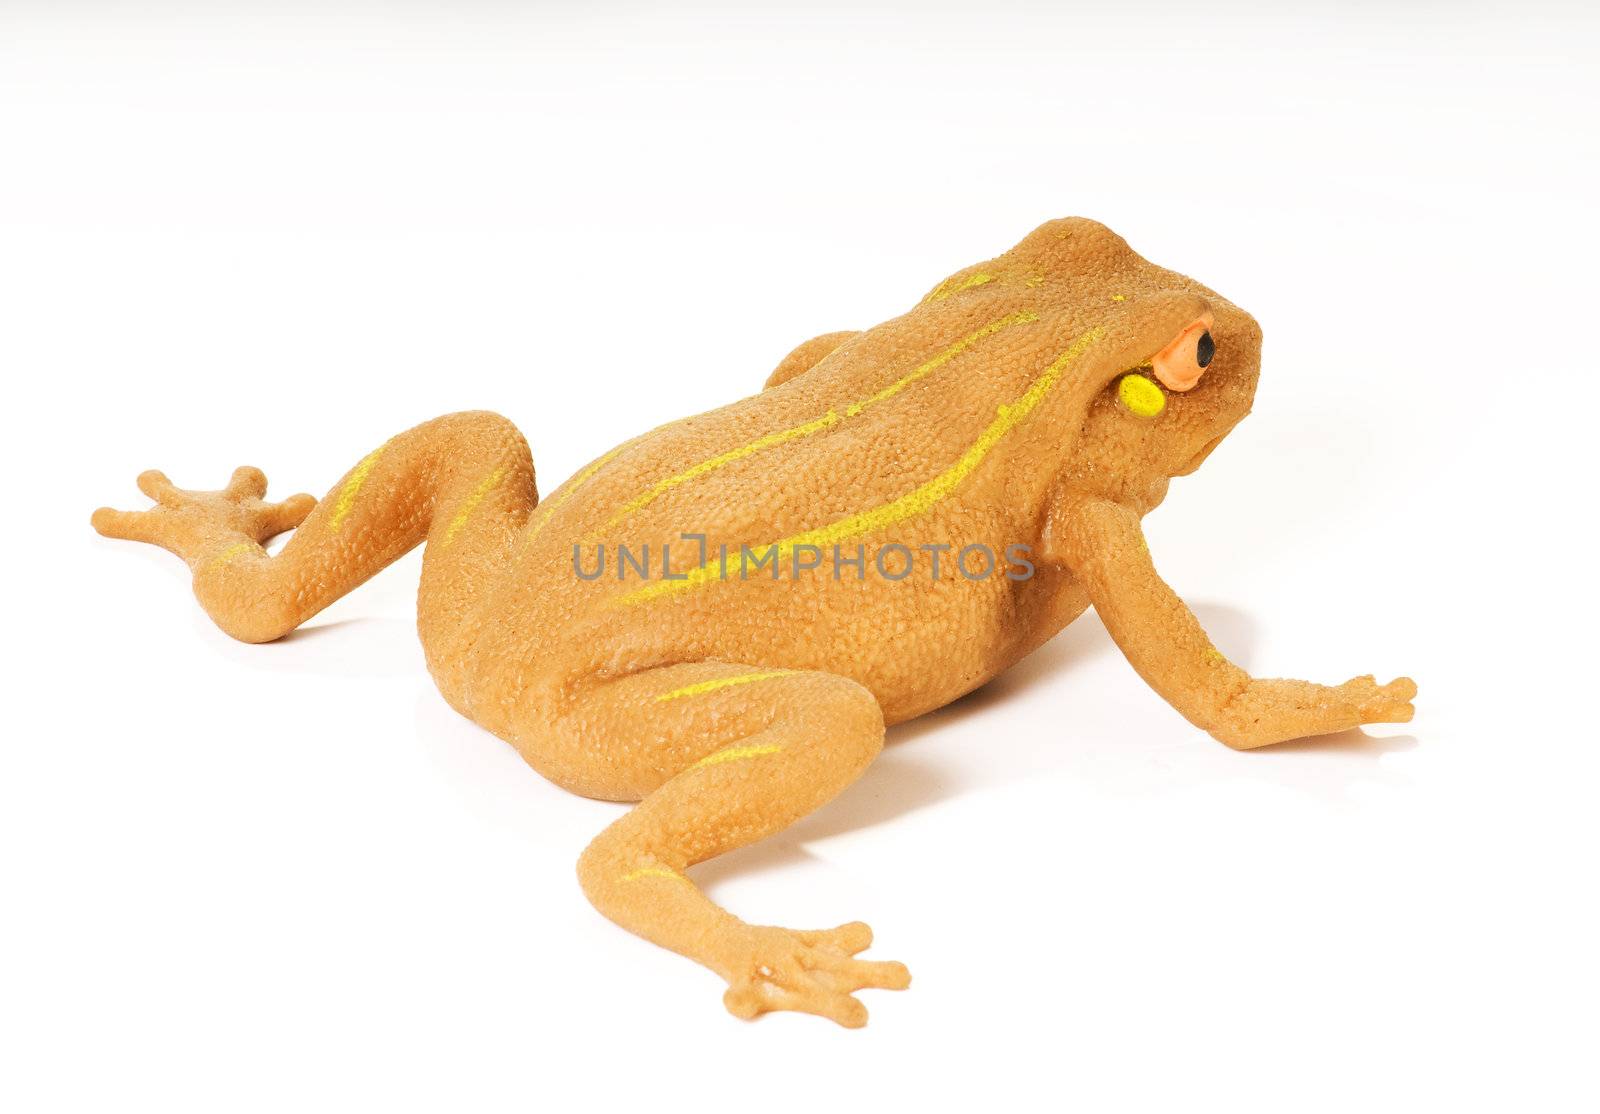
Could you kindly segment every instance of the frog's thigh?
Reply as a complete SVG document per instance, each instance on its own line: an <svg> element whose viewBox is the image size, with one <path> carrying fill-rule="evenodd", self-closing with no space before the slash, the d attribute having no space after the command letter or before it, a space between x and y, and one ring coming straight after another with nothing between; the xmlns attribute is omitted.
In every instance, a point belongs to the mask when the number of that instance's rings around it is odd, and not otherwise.
<svg viewBox="0 0 1600 1114"><path fill-rule="evenodd" d="M517 734L514 741L531 765L557 784L587 796L614 800L639 801L680 773L702 762L717 764L737 760L742 751L727 749L793 722L809 708L825 722L840 705L882 720L874 698L857 683L829 674L733 663L699 662L657 668L617 679L582 684L558 714ZM775 746L770 741L749 746Z"/></svg>

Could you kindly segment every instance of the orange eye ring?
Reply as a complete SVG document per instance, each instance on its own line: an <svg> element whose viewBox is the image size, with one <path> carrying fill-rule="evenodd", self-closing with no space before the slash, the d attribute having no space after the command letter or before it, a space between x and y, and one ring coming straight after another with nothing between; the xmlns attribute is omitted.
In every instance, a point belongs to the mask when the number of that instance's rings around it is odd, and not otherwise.
<svg viewBox="0 0 1600 1114"><path fill-rule="evenodd" d="M1208 311L1184 328L1151 362L1155 377L1169 390L1183 392L1192 389L1199 381L1215 354L1215 342L1209 331L1215 322L1213 314Z"/></svg>

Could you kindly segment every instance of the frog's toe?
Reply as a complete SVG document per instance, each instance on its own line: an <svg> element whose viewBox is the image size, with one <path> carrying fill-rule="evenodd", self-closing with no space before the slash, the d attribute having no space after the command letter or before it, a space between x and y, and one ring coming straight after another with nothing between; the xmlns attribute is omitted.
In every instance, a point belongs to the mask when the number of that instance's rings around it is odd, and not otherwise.
<svg viewBox="0 0 1600 1114"><path fill-rule="evenodd" d="M1380 686L1372 675L1363 675L1347 682L1339 689L1352 706L1357 724L1400 723L1411 721L1414 711L1411 701L1418 691L1411 678L1402 677Z"/></svg>
<svg viewBox="0 0 1600 1114"><path fill-rule="evenodd" d="M159 505L175 507L182 504L182 494L161 470L150 469L143 472L136 478L136 484L140 491Z"/></svg>

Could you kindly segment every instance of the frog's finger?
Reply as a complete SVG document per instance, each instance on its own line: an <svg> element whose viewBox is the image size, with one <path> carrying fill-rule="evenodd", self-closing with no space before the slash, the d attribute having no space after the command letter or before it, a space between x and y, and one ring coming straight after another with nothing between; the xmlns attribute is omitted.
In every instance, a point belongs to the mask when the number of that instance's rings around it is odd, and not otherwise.
<svg viewBox="0 0 1600 1114"><path fill-rule="evenodd" d="M107 507L101 507L91 514L91 526L103 536L118 539L151 543L156 541L156 524L150 512L136 511L122 511Z"/></svg>
<svg viewBox="0 0 1600 1114"><path fill-rule="evenodd" d="M142 493L163 506L177 506L180 502L180 493L165 474L161 471L152 469L142 472L137 478L136 483Z"/></svg>
<svg viewBox="0 0 1600 1114"><path fill-rule="evenodd" d="M267 489L267 478L260 469L249 466L242 466L235 469L225 489L224 494L235 499L247 497L261 499L265 496Z"/></svg>

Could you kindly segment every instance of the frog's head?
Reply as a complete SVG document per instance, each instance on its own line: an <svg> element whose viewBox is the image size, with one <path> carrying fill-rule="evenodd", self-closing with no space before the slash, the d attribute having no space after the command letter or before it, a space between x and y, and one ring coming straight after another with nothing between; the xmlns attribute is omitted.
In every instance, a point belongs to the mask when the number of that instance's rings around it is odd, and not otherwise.
<svg viewBox="0 0 1600 1114"><path fill-rule="evenodd" d="M1092 221L1054 221L1029 239L1050 245L1050 256L1040 270L1048 276L1066 267L1075 279L1071 313L1078 327L1094 325L1098 339L1084 355L1071 393L1082 410L1082 423L1067 452L1061 477L1074 487L1146 509L1161 501L1170 478L1192 473L1251 408L1260 366L1261 329L1250 315L1191 279L1152 265L1134 253L1120 237Z"/></svg>
<svg viewBox="0 0 1600 1114"><path fill-rule="evenodd" d="M1082 431L1073 448L1071 471L1080 477L1115 476L1114 489L1103 492L1150 508L1160 501L1171 478L1192 473L1250 410L1259 374L1261 330L1251 316L1224 301L1184 291L1158 291L1137 300L1125 325L1128 340L1114 346L1116 359L1099 362L1104 385L1089 401Z"/></svg>

